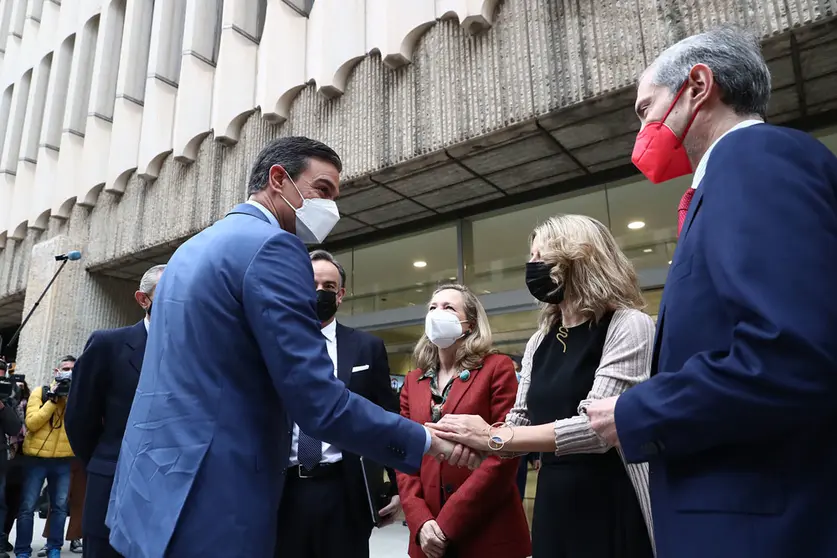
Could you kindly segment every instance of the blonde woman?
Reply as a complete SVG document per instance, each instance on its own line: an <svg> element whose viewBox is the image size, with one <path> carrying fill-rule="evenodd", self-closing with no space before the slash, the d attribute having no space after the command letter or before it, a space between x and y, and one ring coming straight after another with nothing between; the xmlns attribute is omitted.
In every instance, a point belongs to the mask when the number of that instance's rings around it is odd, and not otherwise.
<svg viewBox="0 0 837 558"><path fill-rule="evenodd" d="M632 264L619 249L609 229L593 218L575 215L559 215L538 226L530 237L530 258L526 270L526 283L532 295L542 302L539 329L527 343L515 406L501 425L490 428L491 421L472 416L446 416L435 426L443 437L482 451L510 454L544 451L537 487L533 525L533 558L651 558L654 554L646 465L625 465L617 449L611 447L592 430L584 409L591 400L615 396L649 377L654 335L654 321L640 310L645 306Z"/></svg>
<svg viewBox="0 0 837 558"><path fill-rule="evenodd" d="M413 558L521 558L530 556L531 548L528 526L516 485L517 459L502 459L492 456L485 459L474 472L426 456L417 475L397 474L399 493L410 531L409 555ZM513 406L518 381L510 357L495 353L486 314L477 297L464 286L452 284L438 288L429 303L424 334L417 344L414 355L418 367L406 377L401 394L401 411L403 416L421 423L435 423L450 412L470 414L489 422L502 421Z"/></svg>

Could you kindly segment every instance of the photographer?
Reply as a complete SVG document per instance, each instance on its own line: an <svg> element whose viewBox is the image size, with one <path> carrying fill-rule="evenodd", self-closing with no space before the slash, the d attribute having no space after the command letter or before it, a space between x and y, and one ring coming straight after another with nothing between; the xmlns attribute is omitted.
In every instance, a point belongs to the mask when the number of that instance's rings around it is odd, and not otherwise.
<svg viewBox="0 0 837 558"><path fill-rule="evenodd" d="M16 412L17 402L15 395L20 393L13 378L7 377L7 366L5 361L0 360L0 527L5 523L7 509L5 493L8 462L8 437L14 437L21 431L22 423ZM7 556L4 548L7 541L7 534L3 533L0 542L0 556Z"/></svg>
<svg viewBox="0 0 837 558"><path fill-rule="evenodd" d="M18 514L15 553L18 558L31 558L34 514L41 488L46 479L50 506L50 531L47 540L47 558L59 558L64 541L64 531L68 509L68 495L73 454L64 427L64 417L75 358L71 356L64 356L59 362L54 381L50 385L32 389L26 410L25 423L27 431L23 446L23 453L26 459L20 509Z"/></svg>

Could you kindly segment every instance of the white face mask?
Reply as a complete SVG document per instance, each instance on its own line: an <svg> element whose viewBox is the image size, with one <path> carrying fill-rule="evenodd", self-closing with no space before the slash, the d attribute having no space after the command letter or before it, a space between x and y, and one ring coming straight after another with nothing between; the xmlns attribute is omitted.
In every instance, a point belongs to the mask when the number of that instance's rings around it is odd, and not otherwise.
<svg viewBox="0 0 837 558"><path fill-rule="evenodd" d="M72 377L72 371L60 371L55 375L55 379L58 381L66 380L70 380Z"/></svg>
<svg viewBox="0 0 837 558"><path fill-rule="evenodd" d="M304 198L292 178L288 174L288 177L303 200L302 206L297 210L283 195L282 199L294 210L296 217L296 235L306 244L322 244L328 235L340 219L339 211L336 204L333 200L314 198L309 199Z"/></svg>
<svg viewBox="0 0 837 558"><path fill-rule="evenodd" d="M440 349L446 349L453 345L457 340L463 336L462 326L456 315L445 310L439 309L433 309L426 315L425 333L429 340Z"/></svg>

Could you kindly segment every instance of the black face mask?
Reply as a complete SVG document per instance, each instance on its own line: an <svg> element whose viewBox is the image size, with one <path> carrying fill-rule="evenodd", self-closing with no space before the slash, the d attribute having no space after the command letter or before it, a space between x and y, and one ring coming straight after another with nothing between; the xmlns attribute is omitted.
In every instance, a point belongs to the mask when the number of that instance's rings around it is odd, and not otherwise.
<svg viewBox="0 0 837 558"><path fill-rule="evenodd" d="M149 305L146 310L146 314L149 318L151 316L153 301L151 301L150 300Z"/></svg>
<svg viewBox="0 0 837 558"><path fill-rule="evenodd" d="M564 288L557 286L550 275L553 266L547 264L543 262L528 262L526 265L526 272L525 279L528 290L539 301L550 304L558 304L564 300Z"/></svg>
<svg viewBox="0 0 837 558"><path fill-rule="evenodd" d="M337 293L332 291L324 290L317 290L317 313L318 319L322 322L328 321L335 315L338 308L337 299Z"/></svg>

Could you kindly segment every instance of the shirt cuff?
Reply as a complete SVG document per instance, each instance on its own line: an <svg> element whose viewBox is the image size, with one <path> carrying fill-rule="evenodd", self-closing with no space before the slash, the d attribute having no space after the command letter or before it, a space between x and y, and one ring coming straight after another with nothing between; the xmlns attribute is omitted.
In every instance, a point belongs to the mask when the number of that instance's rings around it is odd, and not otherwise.
<svg viewBox="0 0 837 558"><path fill-rule="evenodd" d="M424 454L427 454L430 449L431 445L431 434L429 429L425 426L426 439L425 443Z"/></svg>

